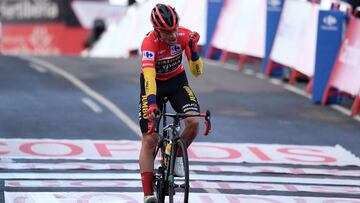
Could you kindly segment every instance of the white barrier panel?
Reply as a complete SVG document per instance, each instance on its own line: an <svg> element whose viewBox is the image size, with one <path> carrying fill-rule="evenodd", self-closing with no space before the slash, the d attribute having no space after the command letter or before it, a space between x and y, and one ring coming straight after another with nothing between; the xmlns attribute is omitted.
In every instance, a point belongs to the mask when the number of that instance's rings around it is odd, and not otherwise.
<svg viewBox="0 0 360 203"><path fill-rule="evenodd" d="M112 24L112 23L121 21L122 17L125 15L127 8L126 6L114 5L110 4L107 2L102 2L96 1L98 2L90 1L80 1L76 0L78 1L73 1L71 4L73 10L80 22L82 26L82 27L90 29L94 26L93 25L94 20L99 18L105 20L106 24Z"/></svg>
<svg viewBox="0 0 360 203"><path fill-rule="evenodd" d="M135 6L131 6L127 11L123 19L119 22L110 23L107 27L106 33L105 31L99 40L89 52L89 56L98 57L128 57L129 55L128 44L131 39L131 33L127 29L136 22L136 18L135 18L137 10Z"/></svg>
<svg viewBox="0 0 360 203"><path fill-rule="evenodd" d="M206 29L207 7L207 0L201 0L193 1L189 0L151 0L142 4L136 5L129 8L127 13L121 22L109 25L109 29L105 32L99 41L90 52L90 56L103 57L129 57L129 50L136 50L140 49L142 41L146 34L153 29L150 20L151 9L158 3L168 4L174 7L178 13L180 18L180 26L183 26L191 30L196 31L201 35L199 45L204 45L206 41Z"/></svg>
<svg viewBox="0 0 360 203"><path fill-rule="evenodd" d="M360 19L352 17L350 20L346 34L343 42L333 71L330 80L329 85L337 88L342 91L349 93L354 96L358 95L360 88L360 71L359 67L360 61L360 42L359 38L360 32Z"/></svg>
<svg viewBox="0 0 360 203"><path fill-rule="evenodd" d="M250 1L246 0L227 0L225 3L220 15L211 45L216 48L235 53L259 57L264 57L265 49L265 36L266 6L266 1L262 0L254 0Z"/></svg>
<svg viewBox="0 0 360 203"><path fill-rule="evenodd" d="M315 65L316 40L317 34L317 25L319 9L319 5L304 1L288 0L285 3L282 15L280 21L276 37L275 36L274 44L270 56L271 60L295 69L308 76L314 75Z"/></svg>
<svg viewBox="0 0 360 203"><path fill-rule="evenodd" d="M360 166L360 160L350 152L338 145L334 146L308 146L290 145L268 144L257 144L243 143L239 144L229 143L220 143L198 142L192 144L187 151L190 161L222 162L235 163L240 163L244 162L253 163L291 164L308 165L331 165L336 166L355 165ZM0 139L0 154L2 158L9 159L20 159L24 158L31 159L83 159L106 160L138 160L140 148L140 141L121 140L65 140L43 139Z"/></svg>

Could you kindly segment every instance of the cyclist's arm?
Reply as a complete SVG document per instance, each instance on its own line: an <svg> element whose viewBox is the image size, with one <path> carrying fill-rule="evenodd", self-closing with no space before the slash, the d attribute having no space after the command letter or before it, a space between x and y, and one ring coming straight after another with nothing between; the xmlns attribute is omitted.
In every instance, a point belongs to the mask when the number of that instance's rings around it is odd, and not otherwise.
<svg viewBox="0 0 360 203"><path fill-rule="evenodd" d="M192 74L196 77L202 75L203 65L203 64L202 60L197 52L191 52L189 47L186 47L185 52L189 63L189 67Z"/></svg>
<svg viewBox="0 0 360 203"><path fill-rule="evenodd" d="M144 77L145 83L144 82L146 96L148 101L148 104L156 104L156 79L155 81L156 76L156 72L154 67L144 67L143 70Z"/></svg>

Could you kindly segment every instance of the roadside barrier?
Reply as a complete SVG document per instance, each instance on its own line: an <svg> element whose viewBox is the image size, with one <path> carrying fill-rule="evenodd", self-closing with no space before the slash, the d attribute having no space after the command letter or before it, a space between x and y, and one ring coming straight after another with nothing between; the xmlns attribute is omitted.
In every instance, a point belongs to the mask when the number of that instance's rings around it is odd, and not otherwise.
<svg viewBox="0 0 360 203"><path fill-rule="evenodd" d="M265 38L266 2L262 0L254 0L250 1L246 0L228 0L224 3L211 43L211 47L207 55L209 58L215 49L221 49L222 51L221 61L224 62L229 58L233 56L238 57L241 67L248 56L259 58L263 58L265 51Z"/></svg>
<svg viewBox="0 0 360 203"><path fill-rule="evenodd" d="M271 60L269 60L270 54L274 41L279 23L285 0L267 0L267 4L266 31L265 50L265 54L262 65L262 72L265 73L268 65L272 67L276 67L275 66ZM267 75L271 75L272 73L271 72Z"/></svg>
<svg viewBox="0 0 360 203"><path fill-rule="evenodd" d="M317 37L315 67L315 72L310 87L312 91L312 102L316 104L321 103L322 98L332 70L343 38L344 29L346 24L347 14L337 9L340 7L338 5L331 10L324 10L320 11L319 16L319 20L317 32ZM330 103L338 103L340 99L339 95L331 98Z"/></svg>
<svg viewBox="0 0 360 203"><path fill-rule="evenodd" d="M355 98L353 105L352 112L352 117L356 114L359 109L360 75L360 71L359 67L360 61L360 43L359 39L360 33L360 18L353 16L351 16L349 20L349 24L343 41L332 72L324 94L322 100L322 104L325 105L328 101L329 97L334 93L333 91L334 87L337 91L339 91ZM355 14L358 15L358 9Z"/></svg>
<svg viewBox="0 0 360 203"><path fill-rule="evenodd" d="M266 69L265 73L269 76L273 68L272 64L275 62L292 69L292 79L299 73L303 74L309 77L312 77L314 72L314 68L316 44L316 38L318 19L319 6L320 5L305 1L286 1L281 16L280 21L274 42L270 55L270 62ZM293 80L289 81L293 83Z"/></svg>

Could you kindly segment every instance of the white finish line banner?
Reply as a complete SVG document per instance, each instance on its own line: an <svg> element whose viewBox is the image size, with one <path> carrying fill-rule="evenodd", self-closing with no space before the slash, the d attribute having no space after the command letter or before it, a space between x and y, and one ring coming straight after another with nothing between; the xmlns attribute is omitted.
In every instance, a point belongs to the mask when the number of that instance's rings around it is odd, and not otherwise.
<svg viewBox="0 0 360 203"><path fill-rule="evenodd" d="M103 202L111 203L120 202L143 203L143 193L138 192L136 193L112 193L78 192L65 192L61 193L35 192L5 192L5 203L43 203L47 202L66 203L105 203ZM190 199L192 203L235 203L239 202L244 203L312 203L360 203L360 200L347 198L314 197L301 197L260 195L238 195L224 194L194 193L190 193Z"/></svg>
<svg viewBox="0 0 360 203"><path fill-rule="evenodd" d="M300 165L325 165L340 166L353 165L360 166L360 159L339 145L333 146L312 146L290 145L268 144L254 144L244 143L240 144L224 143L197 142L192 144L188 151L190 161L223 162L240 163L244 162L253 163L299 164ZM118 160L138 160L140 148L140 141L121 140L117 141L109 140L65 140L43 139L0 139L0 154L1 158L10 159L79 159L83 160L87 159Z"/></svg>

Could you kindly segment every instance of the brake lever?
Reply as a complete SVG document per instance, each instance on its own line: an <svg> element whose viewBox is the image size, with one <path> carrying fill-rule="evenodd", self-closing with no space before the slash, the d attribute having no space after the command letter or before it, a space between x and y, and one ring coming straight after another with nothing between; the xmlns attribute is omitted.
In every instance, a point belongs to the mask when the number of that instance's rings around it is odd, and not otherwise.
<svg viewBox="0 0 360 203"><path fill-rule="evenodd" d="M148 121L148 129L147 134L149 134L149 135L154 133L156 125L157 125L160 119L161 115L161 114L160 110L156 110L158 111L155 111L155 119L151 121Z"/></svg>

